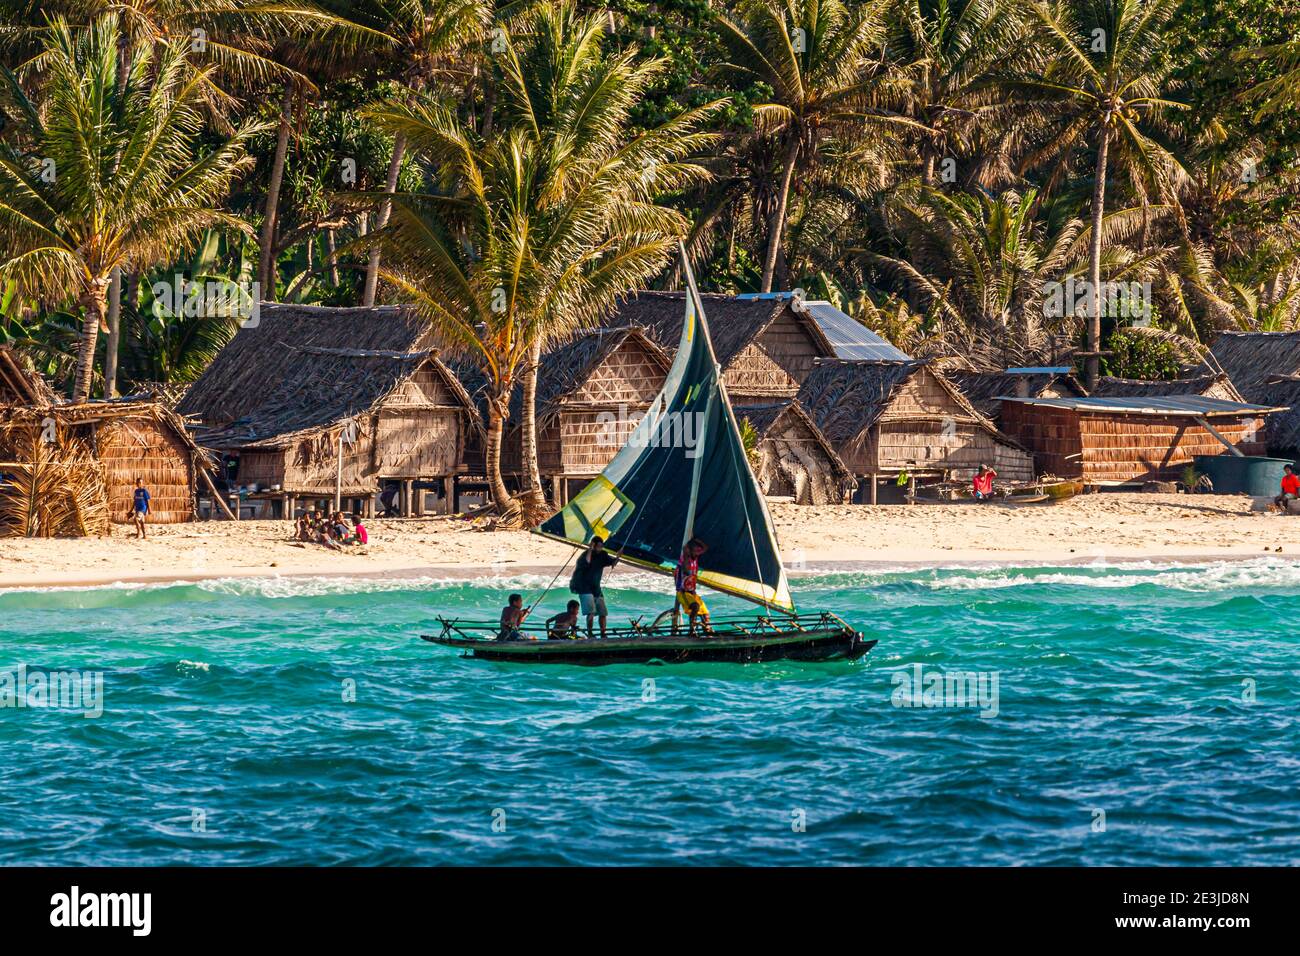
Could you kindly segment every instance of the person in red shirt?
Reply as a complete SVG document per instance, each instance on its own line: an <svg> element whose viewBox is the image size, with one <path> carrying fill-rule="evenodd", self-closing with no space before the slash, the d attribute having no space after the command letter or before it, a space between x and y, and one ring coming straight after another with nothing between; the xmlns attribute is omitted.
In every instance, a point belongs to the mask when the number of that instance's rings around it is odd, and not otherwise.
<svg viewBox="0 0 1300 956"><path fill-rule="evenodd" d="M978 471L972 479L973 495L976 500L986 500L992 498L993 488L993 481L997 473L985 464L981 464Z"/></svg>
<svg viewBox="0 0 1300 956"><path fill-rule="evenodd" d="M675 571L675 581L677 593L677 605L674 610L674 631L678 630L679 610L685 609L689 616L689 633L695 633L697 618L704 633L711 633L708 608L697 592L697 582L699 558L707 549L707 545L698 538L692 538L685 546Z"/></svg>
<svg viewBox="0 0 1300 956"><path fill-rule="evenodd" d="M1289 509L1288 502L1300 498L1300 478L1296 474L1292 465L1285 465L1284 470L1284 475L1281 481L1281 494L1274 498L1274 507L1280 512L1285 514Z"/></svg>

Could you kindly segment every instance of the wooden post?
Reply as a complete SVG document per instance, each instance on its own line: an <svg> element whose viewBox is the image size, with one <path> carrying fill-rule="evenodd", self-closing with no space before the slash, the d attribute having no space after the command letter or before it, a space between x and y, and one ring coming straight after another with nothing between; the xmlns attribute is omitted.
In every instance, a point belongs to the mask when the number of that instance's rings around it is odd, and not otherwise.
<svg viewBox="0 0 1300 956"><path fill-rule="evenodd" d="M237 508L233 514L221 494L217 489L206 469L201 469L199 473L208 487L213 499L214 505L218 505L226 514L231 520L238 520Z"/></svg>
<svg viewBox="0 0 1300 956"><path fill-rule="evenodd" d="M451 513L455 514L460 512L459 503L459 476L454 474L451 476L451 495L450 499Z"/></svg>
<svg viewBox="0 0 1300 956"><path fill-rule="evenodd" d="M282 519L292 522L294 520L292 495L286 494L282 494Z"/></svg>
<svg viewBox="0 0 1300 956"><path fill-rule="evenodd" d="M455 477L449 474L442 479L443 488L444 506L445 513L450 515L455 513L454 503L455 493Z"/></svg>
<svg viewBox="0 0 1300 956"><path fill-rule="evenodd" d="M414 512L416 517L424 517L425 490L415 487L415 482L413 482L414 506Z"/></svg>
<svg viewBox="0 0 1300 956"><path fill-rule="evenodd" d="M401 512L403 517L411 517L413 513L413 482L408 479L402 481L402 503Z"/></svg>
<svg viewBox="0 0 1300 956"><path fill-rule="evenodd" d="M878 502L878 484L877 475L873 473L868 476L869 484L869 503L875 506Z"/></svg>

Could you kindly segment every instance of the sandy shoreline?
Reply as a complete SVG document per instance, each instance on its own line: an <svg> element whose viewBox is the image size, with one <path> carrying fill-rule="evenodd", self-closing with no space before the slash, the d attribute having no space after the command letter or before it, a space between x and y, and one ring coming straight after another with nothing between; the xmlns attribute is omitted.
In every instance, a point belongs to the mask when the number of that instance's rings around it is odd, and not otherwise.
<svg viewBox="0 0 1300 956"><path fill-rule="evenodd" d="M1097 494L1048 506L956 505L798 507L778 504L771 509L785 559L792 572L853 567L991 565L1055 565L1098 562L1184 562L1300 555L1300 520L1261 512L1258 503L1244 496ZM207 580L226 577L315 576L457 577L555 572L571 554L570 548L526 533L480 532L462 519L434 518L402 521L376 521L369 526L373 542L361 553L340 554L290 541L288 524L281 522L210 522L154 527L147 541L136 541L123 526L107 539L0 539L0 588L66 587Z"/></svg>

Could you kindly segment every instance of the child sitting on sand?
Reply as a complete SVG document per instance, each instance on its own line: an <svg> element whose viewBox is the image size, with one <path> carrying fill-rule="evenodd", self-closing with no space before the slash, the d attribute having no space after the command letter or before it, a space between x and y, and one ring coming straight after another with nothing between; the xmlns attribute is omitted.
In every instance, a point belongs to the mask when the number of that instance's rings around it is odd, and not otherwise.
<svg viewBox="0 0 1300 956"><path fill-rule="evenodd" d="M567 604L567 610L546 620L547 636L549 640L575 639L577 632L580 608L580 603L576 600L570 600Z"/></svg>

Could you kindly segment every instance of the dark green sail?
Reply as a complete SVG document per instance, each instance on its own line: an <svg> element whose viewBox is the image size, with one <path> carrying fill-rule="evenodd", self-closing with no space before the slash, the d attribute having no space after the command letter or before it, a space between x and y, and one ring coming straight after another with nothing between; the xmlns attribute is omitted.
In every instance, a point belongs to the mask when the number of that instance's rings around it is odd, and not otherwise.
<svg viewBox="0 0 1300 956"><path fill-rule="evenodd" d="M672 574L685 542L697 536L710 546L699 562L699 581L707 586L788 612L794 608L765 503L749 465L711 343L707 323L690 268L682 255L689 287L681 340L664 386L625 445L605 470L566 505L538 528L539 533L580 546L598 533L607 539L607 547L637 565Z"/></svg>

